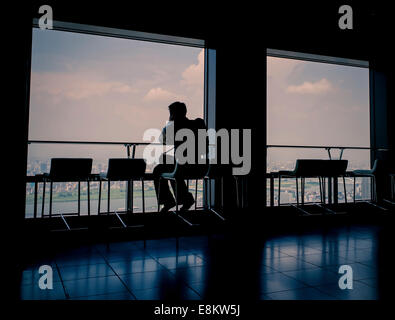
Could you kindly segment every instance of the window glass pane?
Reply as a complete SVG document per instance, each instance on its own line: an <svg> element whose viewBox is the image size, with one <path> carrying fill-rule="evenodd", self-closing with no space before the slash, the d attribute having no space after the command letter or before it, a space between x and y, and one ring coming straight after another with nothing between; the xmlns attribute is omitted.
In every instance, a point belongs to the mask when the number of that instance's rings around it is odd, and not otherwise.
<svg viewBox="0 0 395 320"><path fill-rule="evenodd" d="M356 146L370 147L369 117L369 69L365 68L354 67L274 57L267 57L267 108L268 144L301 145Z"/></svg>
<svg viewBox="0 0 395 320"><path fill-rule="evenodd" d="M204 118L204 49L200 48L61 31L44 30L33 28L29 125L29 140L116 142L142 142L144 131L151 128L162 129L168 119L168 105L175 101L181 101L187 104L187 118ZM102 173L107 171L108 159L127 157L125 145L31 143L28 149L27 176L49 172L50 159L56 157L93 157L92 173ZM55 183L53 191L53 213L70 213L77 212L78 182ZM111 211L125 206L126 185L122 182L111 182ZM145 181L145 211L157 210L156 198L152 181ZM32 217L34 210L34 184L27 183L26 217ZM134 211L142 211L141 182L134 182ZM98 182L91 182L91 213L96 214L98 207ZM81 183L81 214L87 214L87 190L86 183ZM37 216L41 216L43 183L38 185ZM101 212L107 210L107 184L103 182ZM45 198L44 215L49 213L49 191L47 186ZM202 206L202 186L200 181L198 188L198 205ZM136 146L135 157L142 157L144 146ZM153 166L148 164L146 172L152 172ZM191 184L191 193L195 190Z"/></svg>
<svg viewBox="0 0 395 320"><path fill-rule="evenodd" d="M369 68L356 67L267 56L267 141L268 145L366 147L370 147L370 131ZM329 155L325 148L288 148L273 147L268 149L267 156L267 172L273 172L284 170L294 170L296 159L328 159ZM364 150L344 149L342 159L348 159L348 170L363 169L370 169L370 153L368 149ZM296 202L296 190L295 179L283 179L281 193L282 203ZM316 179L306 179L305 202L320 202L319 186ZM365 178L356 181L356 199L366 199L370 197L370 180ZM347 200L353 200L353 179L346 179ZM338 197L340 203L345 201L343 185L341 180L338 187L339 192ZM338 159L340 155L340 149L331 149L331 159ZM274 203L277 204L278 184L277 179L274 184Z"/></svg>
<svg viewBox="0 0 395 320"><path fill-rule="evenodd" d="M204 63L204 49L198 48L149 42L51 30L43 30L34 28L33 32L29 132L29 140L131 141L142 141L143 132L148 128L162 128L168 118L167 106L174 101L182 101L186 103L188 110L187 116L191 118L203 117Z"/></svg>

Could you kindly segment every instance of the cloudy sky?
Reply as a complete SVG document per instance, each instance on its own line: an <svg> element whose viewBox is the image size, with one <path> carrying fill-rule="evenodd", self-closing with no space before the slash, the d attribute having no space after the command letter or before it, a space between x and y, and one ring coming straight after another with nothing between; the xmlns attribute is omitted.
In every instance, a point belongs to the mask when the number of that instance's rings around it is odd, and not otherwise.
<svg viewBox="0 0 395 320"><path fill-rule="evenodd" d="M204 50L197 48L162 44L57 31L34 29L33 38L31 89L31 109L29 139L62 140L120 141L141 141L143 132L147 128L163 127L168 117L167 105L177 100L186 102L189 116L192 118L203 115Z"/></svg>
<svg viewBox="0 0 395 320"><path fill-rule="evenodd" d="M204 59L204 49L196 48L122 39L65 32L34 29L33 34L31 89L29 133L29 140L114 141L142 141L144 131L149 128L162 128L168 118L167 106L174 101L182 101L186 103L188 110L187 116L191 118L203 117ZM31 146L31 154L43 152L43 147Z"/></svg>
<svg viewBox="0 0 395 320"><path fill-rule="evenodd" d="M29 140L113 141L141 141L146 128L163 128L168 117L167 105L177 100L187 103L189 118L203 117L204 53L203 49L57 31L34 29L33 34ZM369 146L369 69L269 57L267 62L268 144ZM126 155L123 147L107 147L30 145L29 155L33 157L76 156L108 157ZM303 150L303 154L294 150L271 152L271 159L278 160L309 156L325 157L326 153Z"/></svg>
<svg viewBox="0 0 395 320"><path fill-rule="evenodd" d="M354 67L273 57L267 57L267 77L268 129L268 144L298 145L357 146L366 147L370 146L369 115L369 70L365 68ZM309 157L326 157L325 151L295 150L272 151L273 160ZM344 158L350 158L366 157L369 152L361 151L345 151Z"/></svg>

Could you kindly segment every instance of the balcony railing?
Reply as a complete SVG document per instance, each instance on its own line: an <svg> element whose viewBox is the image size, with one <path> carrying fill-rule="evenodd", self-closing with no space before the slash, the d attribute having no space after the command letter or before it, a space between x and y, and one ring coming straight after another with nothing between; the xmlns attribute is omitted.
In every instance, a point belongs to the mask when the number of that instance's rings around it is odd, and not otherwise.
<svg viewBox="0 0 395 320"><path fill-rule="evenodd" d="M370 151L386 151L386 149L375 149L368 147L332 146L272 145L267 145L268 163L268 173L281 170L293 170L297 158L334 158L333 151L338 150L338 158L348 158L350 151L365 153L364 160L357 163L349 162L348 170L361 169L370 169ZM68 141L36 140L29 140L28 145L82 145L95 147L100 146L120 146L124 148L122 153L116 156L132 158L136 157L138 147L150 145L162 145L158 143L137 142ZM59 186L54 185L54 210L70 212L76 204L77 183L58 183ZM111 210L115 210L121 207L127 207L129 194L126 182L112 182L111 205ZM35 187L37 187L37 203L42 202L42 188L31 183L27 183L26 218L33 217L33 206ZM282 184L282 203L296 203L296 189L294 179L283 179ZM371 200L371 182L369 178L358 178L356 185L356 200ZM313 179L306 179L305 198L305 203L314 202L319 202L319 184ZM157 210L156 196L152 181L147 181L145 185L145 207L147 212ZM333 190L335 201L344 202L345 195L350 202L353 197L353 187L351 178L346 178L347 195L343 194L342 188L338 188L336 184L328 186ZM278 179L267 176L267 205L273 206L277 204ZM138 212L142 208L141 187L140 182L134 182L134 189L133 198L134 210ZM285 151L292 149L300 152L293 152L293 157L284 157L275 164L271 159L271 150ZM98 182L91 182L91 212L97 212L98 200ZM41 173L49 170L48 165L51 156L47 156L38 168L30 169L30 175ZM81 212L87 212L86 200L86 186L81 185ZM200 180L197 186L198 192L198 208L203 207L203 184ZM107 162L103 162L96 166L96 173L107 172ZM103 189L101 208L106 208L106 193ZM189 185L193 193L196 186L193 182ZM78 151L83 156L87 156L83 151ZM153 169L148 167L147 172ZM106 183L102 186L106 189ZM306 150L315 151L310 153Z"/></svg>
<svg viewBox="0 0 395 320"><path fill-rule="evenodd" d="M370 151L387 151L387 149L374 149L370 147L348 146L316 146L294 145L267 145L267 158L268 158L266 186L267 186L266 205L271 206L277 205L278 179L269 173L277 172L281 170L293 170L297 158L314 158L345 159L349 160L347 171L370 168ZM353 182L352 178L346 178L346 190L347 194L345 195L342 188L338 187L338 182L336 178L334 182L328 181L327 201L336 203L345 202L345 196L349 202L353 200ZM296 203L296 190L295 179L282 179L281 194L282 203ZM357 178L356 183L356 200L371 200L372 183L370 178ZM320 201L319 185L317 179L306 179L305 195L305 199L304 203L314 203ZM274 161L275 156L273 155L274 149L278 153L277 158L281 158L281 161ZM336 156L333 151L339 151ZM293 150L290 156L290 150ZM351 155L350 151L355 153Z"/></svg>
<svg viewBox="0 0 395 320"><path fill-rule="evenodd" d="M54 146L67 145L74 147L79 145L88 147L94 147L89 151L94 154L96 149L103 146L112 147L122 147L124 151L118 150L111 150L110 155L100 162L94 156L90 156L85 148L77 150L78 155L82 157L92 157L94 161L92 173L102 173L107 172L108 158L115 157L120 157L135 158L139 152L138 147L143 147L149 145L154 145L163 146L159 143L141 142L120 142L84 141L63 141L41 140L28 140L29 146L50 145ZM142 212L142 201L141 182L135 181L133 187L133 201L128 201L132 195L129 191L131 184L126 182L111 182L111 212L120 208L127 208L129 203L133 203L133 212ZM70 213L72 214L76 213L77 203L78 182L71 182L69 183L54 183L53 196L53 208L54 212ZM26 186L26 210L25 217L30 218L41 217L42 196L43 188L42 183L32 183L28 182ZM145 203L145 212L152 212L157 211L157 201L153 181L147 181L144 183ZM36 159L34 168L28 167L27 175L31 176L49 171L49 165L50 158L58 156L43 155L41 161ZM90 182L91 213L97 213L99 182ZM86 183L81 183L80 211L82 215L87 214L87 188ZM203 208L203 185L202 181L198 181L197 186L197 208ZM103 184L101 208L107 208L107 191L106 193L107 183ZM44 214L48 215L48 194L45 195ZM196 183L188 183L188 186L193 194L195 194ZM147 166L147 172L152 171L153 166ZM35 195L36 197L36 205L39 209L34 210ZM72 150L74 156L76 150Z"/></svg>

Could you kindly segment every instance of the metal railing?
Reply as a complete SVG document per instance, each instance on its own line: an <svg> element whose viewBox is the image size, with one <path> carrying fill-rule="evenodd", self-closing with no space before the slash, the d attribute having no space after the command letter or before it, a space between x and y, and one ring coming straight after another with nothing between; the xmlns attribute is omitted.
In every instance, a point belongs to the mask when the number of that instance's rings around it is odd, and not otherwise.
<svg viewBox="0 0 395 320"><path fill-rule="evenodd" d="M336 149L340 150L340 155L339 159L342 159L342 157L344 150L348 149L353 150L370 150L383 151L387 151L387 149L376 149L369 147L365 147L337 146L311 146L291 145L267 145L266 148L287 148L291 149L292 148L313 149L325 149L328 153L329 159L332 159L331 151L332 149Z"/></svg>
<svg viewBox="0 0 395 320"><path fill-rule="evenodd" d="M52 140L28 140L28 145L35 144L50 144L57 145L61 144L78 145L101 145L114 146L116 145L125 147L126 154L127 158L135 158L136 154L136 148L139 146L155 145L158 146L165 146L164 144L160 143L149 142L121 141L106 141L108 142L100 141L74 141ZM130 180L127 184L127 188L126 193L127 194L126 201L126 207L130 203L129 198L132 196L130 191L131 189L131 183ZM172 150L172 146L166 144L166 146L171 149L163 152L168 152ZM37 193L37 184L35 187ZM189 180L187 184L189 186ZM202 208L200 206L196 208ZM37 197L37 195L34 196Z"/></svg>
<svg viewBox="0 0 395 320"><path fill-rule="evenodd" d="M345 150L356 150L379 151L388 151L388 149L382 148L377 148L357 146L322 146L312 145L308 146L304 145L276 145L266 145L267 152L269 148L270 149L278 148L289 149L319 149L324 150L327 152L329 159L334 159L331 151L335 150L339 150L339 159L342 159ZM267 172L266 178L269 179L269 205L274 207L274 190L275 192L274 179L277 178L275 173L271 172ZM335 204L338 200L337 179L335 179L333 184L330 178L328 181L328 195ZM332 191L332 185L333 187L333 193ZM332 199L332 193L334 198ZM346 197L348 195L343 195Z"/></svg>
<svg viewBox="0 0 395 320"><path fill-rule="evenodd" d="M160 143L142 142L113 142L91 141L64 141L42 140L28 140L28 145L31 144L75 144L96 145L123 145L126 149L127 157L130 158L130 157L134 158L135 156L136 147L138 146L145 145L164 145ZM131 155L130 148L132 148L132 153Z"/></svg>

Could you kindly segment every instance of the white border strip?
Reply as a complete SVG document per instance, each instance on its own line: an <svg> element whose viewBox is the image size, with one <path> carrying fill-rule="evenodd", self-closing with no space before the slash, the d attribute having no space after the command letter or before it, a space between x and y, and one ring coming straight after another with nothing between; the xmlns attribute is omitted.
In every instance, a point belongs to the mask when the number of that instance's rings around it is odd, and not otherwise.
<svg viewBox="0 0 395 320"><path fill-rule="evenodd" d="M53 29L55 30L73 32L105 36L137 40L154 42L158 42L168 44L198 47L204 48L205 44L204 40L158 34L135 31L124 29L120 29L97 26L74 23L53 20ZM39 27L37 18L33 18L33 27Z"/></svg>
<svg viewBox="0 0 395 320"><path fill-rule="evenodd" d="M369 62L367 61L351 59L336 57L320 55L310 54L297 52L280 50L275 49L271 49L267 48L267 55L275 57L295 59L311 61L324 63L328 63L342 65L369 68Z"/></svg>

